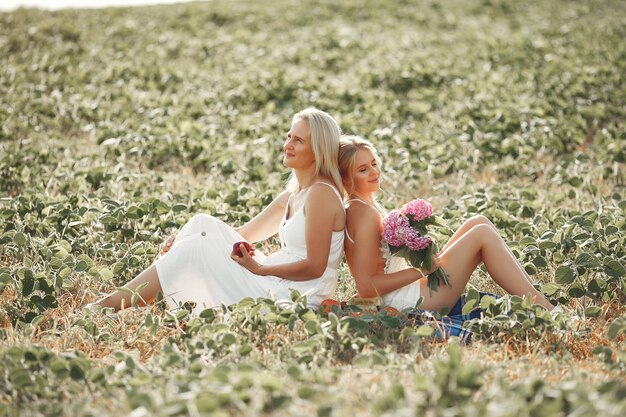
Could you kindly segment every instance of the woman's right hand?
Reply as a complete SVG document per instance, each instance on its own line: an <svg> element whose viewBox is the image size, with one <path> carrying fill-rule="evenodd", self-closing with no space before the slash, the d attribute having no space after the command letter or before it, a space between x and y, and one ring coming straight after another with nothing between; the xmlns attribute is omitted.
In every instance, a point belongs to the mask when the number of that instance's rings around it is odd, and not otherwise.
<svg viewBox="0 0 626 417"><path fill-rule="evenodd" d="M437 256L433 256L432 258L431 269L428 271L421 269L422 273L426 276L438 270L441 266L441 259Z"/></svg>
<svg viewBox="0 0 626 417"><path fill-rule="evenodd" d="M160 254L162 256L166 254L171 248L176 238L176 235L174 234L169 237L162 248Z"/></svg>

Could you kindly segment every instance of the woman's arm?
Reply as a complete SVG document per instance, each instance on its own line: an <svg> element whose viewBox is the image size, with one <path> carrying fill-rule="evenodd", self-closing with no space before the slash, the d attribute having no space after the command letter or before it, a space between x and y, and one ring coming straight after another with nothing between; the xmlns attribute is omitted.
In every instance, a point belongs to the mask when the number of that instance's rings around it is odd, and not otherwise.
<svg viewBox="0 0 626 417"><path fill-rule="evenodd" d="M313 279L322 276L327 267L333 230L340 216L343 223L343 208L332 190L326 186L313 184L308 194L304 207L306 219L305 231L307 250L307 257L302 260L286 264L270 265L260 265L243 250L243 257L230 256L236 261L257 275L271 275L294 281L301 281Z"/></svg>
<svg viewBox="0 0 626 417"><path fill-rule="evenodd" d="M411 268L389 274L379 273L380 247L382 220L379 213L371 207L361 205L350 212L351 234L354 240L353 254L350 269L356 284L359 295L366 298L384 295L399 288L403 287L423 277L423 273Z"/></svg>
<svg viewBox="0 0 626 417"><path fill-rule="evenodd" d="M283 191L264 209L259 214L242 226L235 229L245 240L252 243L264 240L276 234L285 210L290 194L288 191Z"/></svg>

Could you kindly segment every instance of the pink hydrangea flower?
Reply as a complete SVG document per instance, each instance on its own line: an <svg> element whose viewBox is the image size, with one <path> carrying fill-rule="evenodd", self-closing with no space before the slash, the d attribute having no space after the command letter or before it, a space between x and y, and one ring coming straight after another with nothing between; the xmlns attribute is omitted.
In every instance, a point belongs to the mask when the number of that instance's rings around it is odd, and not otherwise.
<svg viewBox="0 0 626 417"><path fill-rule="evenodd" d="M383 219L383 238L389 245L397 247L404 245L406 242L406 235L411 228L407 217L398 210L393 210Z"/></svg>
<svg viewBox="0 0 626 417"><path fill-rule="evenodd" d="M419 251L428 248L431 242L430 236L421 236L415 229L411 228L407 231L406 235L406 244L409 249L413 251Z"/></svg>
<svg viewBox="0 0 626 417"><path fill-rule="evenodd" d="M420 221L425 219L431 216L433 212L432 206L425 200L421 199L413 200L406 204L401 208L401 212L405 215L412 215L416 221Z"/></svg>

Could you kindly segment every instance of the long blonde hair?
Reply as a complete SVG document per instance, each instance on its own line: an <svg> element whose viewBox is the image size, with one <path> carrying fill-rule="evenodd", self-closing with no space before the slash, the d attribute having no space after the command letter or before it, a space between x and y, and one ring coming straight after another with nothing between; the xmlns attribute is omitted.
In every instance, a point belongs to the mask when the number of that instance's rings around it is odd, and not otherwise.
<svg viewBox="0 0 626 417"><path fill-rule="evenodd" d="M315 160L315 168L314 175L328 178L336 187L342 196L344 192L343 184L339 170L338 161L339 146L341 134L341 130L337 122L327 113L313 107L309 107L295 114L292 121L292 124L300 120L306 121L310 132L310 141ZM292 171L285 189L293 193L301 189L294 172Z"/></svg>

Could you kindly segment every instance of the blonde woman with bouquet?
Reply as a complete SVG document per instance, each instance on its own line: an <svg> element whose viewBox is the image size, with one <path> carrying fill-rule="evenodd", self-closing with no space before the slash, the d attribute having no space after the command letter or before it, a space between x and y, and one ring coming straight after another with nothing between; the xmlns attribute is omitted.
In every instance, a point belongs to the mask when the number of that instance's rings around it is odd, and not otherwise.
<svg viewBox="0 0 626 417"><path fill-rule="evenodd" d="M295 115L283 146L283 161L285 166L291 169L291 177L286 189L259 214L246 224L236 229L207 214L197 214L184 225L175 238L168 241L161 257L153 264L124 286L126 290L118 290L88 307L92 309L101 307L118 309L131 306L131 290L139 293L139 304L151 303L161 292L169 307L176 308L187 301L195 304L194 314L208 308L233 304L246 297L272 297L289 300L292 288L307 296L309 305L316 306L334 294L338 275L337 269L343 255L345 216L342 197L343 187L337 164L341 128L331 116L315 108L308 108ZM267 239L278 232L282 249L266 257L256 253L248 243Z"/></svg>
<svg viewBox="0 0 626 417"><path fill-rule="evenodd" d="M360 297L367 298L381 296L384 305L401 309L414 307L422 296L421 309L438 311L445 307L452 307L461 296L473 272L483 262L491 278L509 294L523 296L530 295L533 302L551 311L554 307L532 284L528 275L510 251L494 225L484 216L475 216L463 223L436 256L424 263L430 267L420 268L411 267L402 257L391 255L390 244L395 245L394 239L408 231L410 236L402 236L402 243L406 242L415 250L426 249L430 241L408 229L406 217L416 216L410 221L424 220L432 214L432 208L422 200L417 200L384 218L384 211L375 198L380 186L381 161L373 145L368 141L356 136L343 136L341 142L339 156L339 166L346 192L349 197L346 203L346 231L345 250L346 258ZM429 287L428 276L442 267L449 285L441 285L433 292Z"/></svg>

